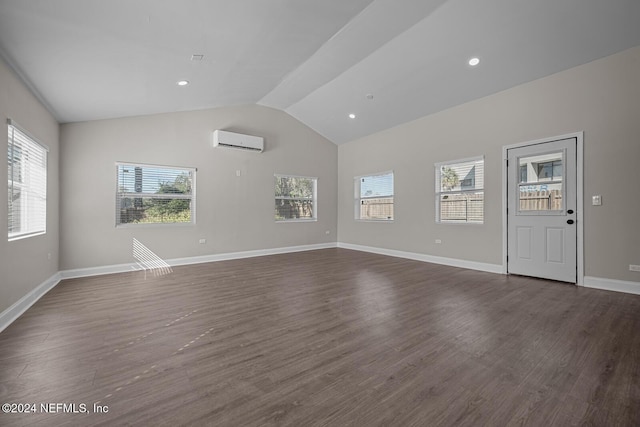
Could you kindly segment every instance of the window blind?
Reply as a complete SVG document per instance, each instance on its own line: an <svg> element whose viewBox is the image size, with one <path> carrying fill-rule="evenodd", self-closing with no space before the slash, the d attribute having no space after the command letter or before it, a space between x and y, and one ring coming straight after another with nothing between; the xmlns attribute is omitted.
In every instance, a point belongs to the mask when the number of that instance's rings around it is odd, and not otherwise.
<svg viewBox="0 0 640 427"><path fill-rule="evenodd" d="M8 120L8 241L46 233L47 195L47 148L39 143L20 128L13 121Z"/></svg>
<svg viewBox="0 0 640 427"><path fill-rule="evenodd" d="M386 172L380 174L357 177L355 178L356 198L355 215L356 219L365 220L393 220L394 214L394 176L393 172Z"/></svg>
<svg viewBox="0 0 640 427"><path fill-rule="evenodd" d="M139 224L162 224L195 223L195 169L166 166L162 166L128 163L118 163L116 166L117 176L116 207L116 225Z"/></svg>

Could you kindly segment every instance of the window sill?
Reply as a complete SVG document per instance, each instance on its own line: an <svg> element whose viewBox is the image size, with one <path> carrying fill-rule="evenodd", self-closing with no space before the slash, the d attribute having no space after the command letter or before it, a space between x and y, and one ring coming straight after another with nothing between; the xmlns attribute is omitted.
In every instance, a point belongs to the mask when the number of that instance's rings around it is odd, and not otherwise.
<svg viewBox="0 0 640 427"><path fill-rule="evenodd" d="M43 232L39 232L33 233L20 235L9 237L8 238L8 242L9 242L26 239L32 237L34 237L47 234L46 233L46 231L41 231Z"/></svg>
<svg viewBox="0 0 640 427"><path fill-rule="evenodd" d="M196 226L195 222L188 223L136 223L116 224L115 229L137 228L141 228L162 227L173 227L171 226L181 227Z"/></svg>
<svg viewBox="0 0 640 427"><path fill-rule="evenodd" d="M456 225L475 226L479 226L484 225L484 222L467 222L459 221L461 222L455 221L435 221L436 224L449 225Z"/></svg>

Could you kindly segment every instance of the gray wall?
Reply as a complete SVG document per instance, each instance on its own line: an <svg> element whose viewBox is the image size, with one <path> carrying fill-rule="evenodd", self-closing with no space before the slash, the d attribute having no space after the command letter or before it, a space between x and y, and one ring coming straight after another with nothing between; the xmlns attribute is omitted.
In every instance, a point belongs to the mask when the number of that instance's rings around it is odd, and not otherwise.
<svg viewBox="0 0 640 427"><path fill-rule="evenodd" d="M335 242L337 229L337 146L283 112L262 106L242 106L206 110L67 124L61 125L61 186L64 190L61 199L61 270L113 265L133 262L132 241L136 238L162 259L168 259L301 245ZM197 167L197 225L173 225L115 228L115 196L116 184L115 165L117 161L192 167ZM274 218L274 173L318 177L318 221L305 223L275 223ZM212 147L212 132L216 129L223 129L265 137L266 150L260 153ZM201 238L207 239L207 244L198 244ZM236 176L236 170L241 170L241 177Z"/></svg>
<svg viewBox="0 0 640 427"><path fill-rule="evenodd" d="M8 202L6 193L0 190L0 222L2 231L0 237L0 313L52 276L58 271L58 249L59 245L58 220L58 200L59 196L58 173L59 154L58 135L58 125L56 121L14 74L4 62L0 59L0 116L3 131L6 138L6 119L11 118L41 142L51 148L48 157L47 195L47 233L44 235L8 242L7 217ZM0 161L0 176L7 176L7 162Z"/></svg>
<svg viewBox="0 0 640 427"><path fill-rule="evenodd" d="M640 46L618 54L426 117L340 146L339 151L338 203L339 241L343 242L502 265L501 155L502 146L584 130L585 176L585 276L640 282L640 273L628 271L629 264L640 264L640 228L636 225L640 214L640 59ZM481 225L436 224L434 220L434 162L485 155L485 223ZM387 170L395 170L395 221L391 223L354 222L353 177ZM602 194L603 206L590 206L590 200L594 194ZM434 239L442 239L442 244L435 244Z"/></svg>

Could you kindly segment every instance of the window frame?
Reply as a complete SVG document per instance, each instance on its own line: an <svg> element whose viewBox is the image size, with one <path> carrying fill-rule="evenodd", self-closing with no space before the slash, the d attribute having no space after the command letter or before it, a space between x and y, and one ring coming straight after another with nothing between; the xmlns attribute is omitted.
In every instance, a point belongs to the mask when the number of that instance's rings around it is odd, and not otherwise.
<svg viewBox="0 0 640 427"><path fill-rule="evenodd" d="M484 214L485 208L485 187L484 183L485 169L485 156L481 155L472 157L434 163L435 177L434 188L435 186L435 223L440 224L484 225L485 216ZM482 221L456 220L443 220L441 217L441 198L443 195L470 194L482 193ZM443 191L440 185L441 179L441 174L442 167L477 162L482 161L482 187L478 187L471 189L462 189L461 184L459 189L454 189ZM474 179L474 186L476 185L477 179Z"/></svg>
<svg viewBox="0 0 640 427"><path fill-rule="evenodd" d="M116 188L115 195L114 223L116 228L146 227L187 226L192 226L196 224L196 184L197 168L193 167L173 166L131 162L115 162L115 184ZM120 166L128 166L134 168L138 167L142 168L163 169L187 172L191 173L191 194L187 195L180 193L142 193L120 192L120 178L118 173ZM137 196L137 198L167 199L184 200L190 200L190 222L134 222L120 223L121 217L119 203L122 197L130 197Z"/></svg>
<svg viewBox="0 0 640 427"><path fill-rule="evenodd" d="M47 196L48 176L48 159L49 147L41 142L13 120L7 118L8 144L8 165L7 236L8 242L46 234L47 230L47 220L48 200ZM17 187L21 193L19 211L21 227L19 232L12 232L8 222L14 211L12 204L12 196ZM20 181L15 180L15 166L16 132L22 135L19 137L25 141L19 144L27 146L21 147L19 171ZM45 206L35 206L34 197ZM41 214L41 217L33 218L34 214ZM23 231L22 222L27 223ZM27 154L31 152L35 153L33 157ZM29 228L29 222L36 223ZM25 193L25 200L21 197Z"/></svg>
<svg viewBox="0 0 640 427"><path fill-rule="evenodd" d="M357 176L354 177L354 217L355 221L362 222L391 223L395 221L395 175L394 170L388 170L386 171ZM361 187L362 179L381 176L391 175L392 179L392 194L389 196L375 196L361 197ZM384 198L391 198L393 207L392 212L392 218L362 218L361 213L362 200L380 199Z"/></svg>
<svg viewBox="0 0 640 427"><path fill-rule="evenodd" d="M310 222L318 221L318 177L305 176L299 175L274 173L274 208L278 200L295 200L306 201L311 200L311 205L312 217L308 218L287 218L279 219L276 217L274 211L274 221L277 223ZM313 181L312 198L290 197L284 197L282 196L278 197L275 193L275 181L279 178L290 178L309 179Z"/></svg>

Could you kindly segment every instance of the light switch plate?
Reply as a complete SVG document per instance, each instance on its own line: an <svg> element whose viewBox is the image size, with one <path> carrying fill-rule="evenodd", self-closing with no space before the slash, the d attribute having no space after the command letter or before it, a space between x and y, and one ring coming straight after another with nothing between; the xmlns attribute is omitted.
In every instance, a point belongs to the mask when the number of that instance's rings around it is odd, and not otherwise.
<svg viewBox="0 0 640 427"><path fill-rule="evenodd" d="M601 195L596 195L592 196L592 205L594 206L598 206L602 205L602 200Z"/></svg>

